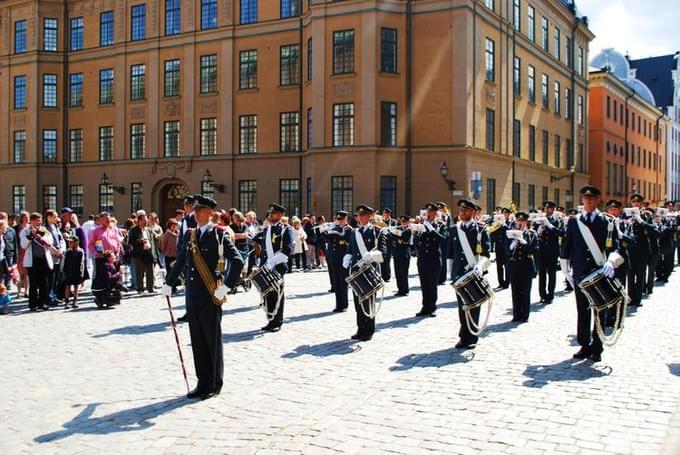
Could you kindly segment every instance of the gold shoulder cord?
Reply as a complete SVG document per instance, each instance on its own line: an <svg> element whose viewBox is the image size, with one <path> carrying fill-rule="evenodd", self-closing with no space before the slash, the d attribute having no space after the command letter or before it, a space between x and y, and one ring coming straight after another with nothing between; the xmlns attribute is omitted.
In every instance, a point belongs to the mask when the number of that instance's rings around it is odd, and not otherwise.
<svg viewBox="0 0 680 455"><path fill-rule="evenodd" d="M192 229L189 244L189 248L192 254L194 264L195 264L201 278L201 280L210 294L213 302L216 306L221 306L224 302L217 299L214 295L214 293L218 285L213 278L209 269L204 259L199 250L196 235L196 229Z"/></svg>

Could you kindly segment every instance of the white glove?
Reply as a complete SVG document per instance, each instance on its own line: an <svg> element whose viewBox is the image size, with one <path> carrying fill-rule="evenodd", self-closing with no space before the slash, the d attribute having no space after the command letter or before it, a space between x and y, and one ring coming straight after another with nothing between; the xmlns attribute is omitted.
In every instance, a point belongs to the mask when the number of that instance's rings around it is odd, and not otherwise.
<svg viewBox="0 0 680 455"><path fill-rule="evenodd" d="M348 269L350 268L352 256L349 254L345 254L347 255L344 255L342 264L343 268Z"/></svg>
<svg viewBox="0 0 680 455"><path fill-rule="evenodd" d="M161 294L163 297L172 297L172 287L166 284L165 283L162 287Z"/></svg>
<svg viewBox="0 0 680 455"><path fill-rule="evenodd" d="M521 243L519 244L526 245L527 243L527 242L524 238L520 238L517 240Z"/></svg>
<svg viewBox="0 0 680 455"><path fill-rule="evenodd" d="M477 264L473 269L473 271L477 276L481 278L483 275L484 270L483 269L480 265L481 264Z"/></svg>
<svg viewBox="0 0 680 455"><path fill-rule="evenodd" d="M613 264L609 261L605 262L605 263L602 268L602 273L609 278L613 278L615 273L615 268Z"/></svg>
<svg viewBox="0 0 680 455"><path fill-rule="evenodd" d="M510 250L514 250L517 246L518 242L518 240L513 240L513 241L510 246Z"/></svg>
<svg viewBox="0 0 680 455"><path fill-rule="evenodd" d="M571 286L572 288L576 287L574 285L574 281L572 272L566 272L565 275L565 277L567 281Z"/></svg>
<svg viewBox="0 0 680 455"><path fill-rule="evenodd" d="M640 215L638 214L636 214L632 217L634 221L638 223L642 223L643 221Z"/></svg>
<svg viewBox="0 0 680 455"><path fill-rule="evenodd" d="M216 299L220 301L224 301L227 296L228 292L228 288L224 285L220 285L222 286L217 287L214 293L213 294Z"/></svg>
<svg viewBox="0 0 680 455"><path fill-rule="evenodd" d="M372 256L369 251L366 254L362 255L362 261L365 262L372 262Z"/></svg>
<svg viewBox="0 0 680 455"><path fill-rule="evenodd" d="M268 259L264 265L266 269L270 270L270 271L274 269L275 265L273 261L270 259Z"/></svg>

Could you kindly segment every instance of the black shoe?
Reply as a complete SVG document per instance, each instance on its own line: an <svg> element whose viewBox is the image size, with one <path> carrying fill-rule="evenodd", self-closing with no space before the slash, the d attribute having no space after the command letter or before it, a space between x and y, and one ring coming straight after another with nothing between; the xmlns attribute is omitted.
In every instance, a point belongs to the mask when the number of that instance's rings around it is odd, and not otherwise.
<svg viewBox="0 0 680 455"><path fill-rule="evenodd" d="M594 362L600 362L601 360L601 354L599 353L592 353L589 358Z"/></svg>
<svg viewBox="0 0 680 455"><path fill-rule="evenodd" d="M524 319L520 319L519 322L522 323L528 323L528 318L522 318Z"/></svg>
<svg viewBox="0 0 680 455"><path fill-rule="evenodd" d="M49 305L43 305L40 307L39 308L45 311L47 311L51 308L50 307Z"/></svg>
<svg viewBox="0 0 680 455"><path fill-rule="evenodd" d="M36 312L38 309L38 307L31 307L28 309L32 312Z"/></svg>
<svg viewBox="0 0 680 455"><path fill-rule="evenodd" d="M336 290L332 288L327 292L332 293L336 292L334 291Z"/></svg>
<svg viewBox="0 0 680 455"><path fill-rule="evenodd" d="M370 341L372 339L372 335L363 335L358 338L359 341Z"/></svg>
<svg viewBox="0 0 680 455"><path fill-rule="evenodd" d="M546 305L552 304L553 303L553 299L552 298L550 299L546 299L544 303Z"/></svg>
<svg viewBox="0 0 680 455"><path fill-rule="evenodd" d="M339 308L334 308L332 311L335 313L342 313L347 311L347 309Z"/></svg>
<svg viewBox="0 0 680 455"><path fill-rule="evenodd" d="M415 317L424 317L428 315L428 313L424 311L421 310L420 312L416 313Z"/></svg>
<svg viewBox="0 0 680 455"><path fill-rule="evenodd" d="M575 359L584 359L588 358L591 354L590 348L582 347L578 352L573 355L574 360Z"/></svg>
<svg viewBox="0 0 680 455"><path fill-rule="evenodd" d="M280 325L273 325L269 324L261 328L261 330L273 333L280 331L281 327Z"/></svg>
<svg viewBox="0 0 680 455"><path fill-rule="evenodd" d="M473 349L476 347L476 344L472 343L466 343L462 341L459 341L455 346L456 349L460 349L464 350Z"/></svg>
<svg viewBox="0 0 680 455"><path fill-rule="evenodd" d="M188 314L185 313L184 315L177 319L177 322L187 322L188 320Z"/></svg>
<svg viewBox="0 0 680 455"><path fill-rule="evenodd" d="M187 394L187 398L190 399L196 399L200 397L204 393L203 390L202 390L197 387L191 391Z"/></svg>
<svg viewBox="0 0 680 455"><path fill-rule="evenodd" d="M361 337L358 333L351 336L352 341L353 340L359 340Z"/></svg>
<svg viewBox="0 0 680 455"><path fill-rule="evenodd" d="M408 292L397 292L396 291L395 296L407 296L408 294Z"/></svg>
<svg viewBox="0 0 680 455"><path fill-rule="evenodd" d="M201 394L200 397L201 400L206 400L215 396L218 394L216 391L206 391Z"/></svg>
<svg viewBox="0 0 680 455"><path fill-rule="evenodd" d="M546 303L546 299L545 298L541 298L539 302L540 304L544 304Z"/></svg>

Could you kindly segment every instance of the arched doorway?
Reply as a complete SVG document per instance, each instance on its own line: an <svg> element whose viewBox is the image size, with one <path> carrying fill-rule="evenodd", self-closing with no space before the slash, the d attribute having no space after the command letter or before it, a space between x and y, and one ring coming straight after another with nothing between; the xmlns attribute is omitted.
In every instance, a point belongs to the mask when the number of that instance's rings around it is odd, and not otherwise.
<svg viewBox="0 0 680 455"><path fill-rule="evenodd" d="M164 225L169 218L174 218L176 209L183 209L183 198L190 193L190 191L187 185L180 181L171 181L162 186L159 192L159 222Z"/></svg>

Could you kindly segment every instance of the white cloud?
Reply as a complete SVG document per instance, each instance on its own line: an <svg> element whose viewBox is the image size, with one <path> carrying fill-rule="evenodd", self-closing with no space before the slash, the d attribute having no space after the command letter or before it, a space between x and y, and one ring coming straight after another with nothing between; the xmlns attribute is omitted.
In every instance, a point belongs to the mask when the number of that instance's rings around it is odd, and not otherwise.
<svg viewBox="0 0 680 455"><path fill-rule="evenodd" d="M589 17L589 27L596 37L591 43L589 55L593 56L602 49L611 47L624 54L628 53L633 58L642 58L651 56L669 54L680 50L680 2L676 0L577 0L576 3L580 13Z"/></svg>

